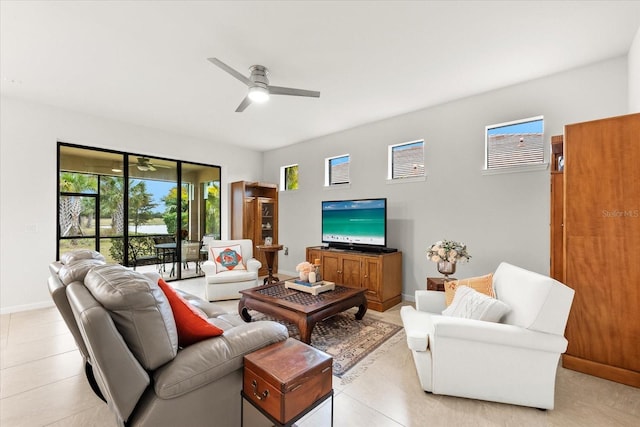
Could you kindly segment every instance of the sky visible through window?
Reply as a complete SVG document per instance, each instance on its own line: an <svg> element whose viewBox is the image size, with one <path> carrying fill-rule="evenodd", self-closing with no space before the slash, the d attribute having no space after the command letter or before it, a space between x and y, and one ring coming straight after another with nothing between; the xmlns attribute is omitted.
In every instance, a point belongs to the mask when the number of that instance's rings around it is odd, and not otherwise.
<svg viewBox="0 0 640 427"><path fill-rule="evenodd" d="M418 141L418 142L407 144L405 144L393 147L394 151L398 151L408 149L420 147L422 146L424 142L422 141Z"/></svg>
<svg viewBox="0 0 640 427"><path fill-rule="evenodd" d="M487 132L488 135L509 134L537 133L543 133L543 119L537 120L528 122L496 127L488 129Z"/></svg>
<svg viewBox="0 0 640 427"><path fill-rule="evenodd" d="M339 157L335 158L332 158L330 161L332 166L343 164L349 162L349 157L348 155L346 156Z"/></svg>
<svg viewBox="0 0 640 427"><path fill-rule="evenodd" d="M166 206L162 200L165 196L166 197L171 189L176 187L177 184L174 182L155 180L139 180L135 179L137 180L133 180L134 185L140 181L144 181L146 186L147 192L153 195L153 201L151 201L157 205L153 208L153 212L164 213L166 209Z"/></svg>

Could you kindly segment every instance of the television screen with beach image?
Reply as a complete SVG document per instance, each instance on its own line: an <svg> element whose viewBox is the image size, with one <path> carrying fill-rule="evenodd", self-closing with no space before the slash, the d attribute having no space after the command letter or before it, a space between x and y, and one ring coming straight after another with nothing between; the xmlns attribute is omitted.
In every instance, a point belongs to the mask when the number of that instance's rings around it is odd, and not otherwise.
<svg viewBox="0 0 640 427"><path fill-rule="evenodd" d="M322 201L322 242L332 244L386 246L386 199L345 200L337 201Z"/></svg>

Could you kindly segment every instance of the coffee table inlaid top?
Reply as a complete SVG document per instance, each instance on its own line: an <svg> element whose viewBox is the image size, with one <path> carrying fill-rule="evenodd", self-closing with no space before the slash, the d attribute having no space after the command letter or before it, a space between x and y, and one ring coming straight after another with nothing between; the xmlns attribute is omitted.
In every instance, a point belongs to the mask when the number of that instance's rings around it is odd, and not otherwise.
<svg viewBox="0 0 640 427"><path fill-rule="evenodd" d="M332 303L346 299L359 294L364 294L365 289L346 287L347 286L336 285L334 290L321 293L317 295L313 295L292 289L287 289L283 282L279 282L239 291L244 296L278 305L294 311L306 313L311 313L323 308Z"/></svg>
<svg viewBox="0 0 640 427"><path fill-rule="evenodd" d="M321 293L317 295L310 294L293 289L287 289L282 281L240 291L242 295L238 307L238 312L245 322L251 322L249 308L277 318L290 321L296 324L300 333L300 340L308 344L310 343L312 330L317 322L353 307L358 307L355 318L360 321L366 312L367 304L364 288L353 288L337 285L334 290Z"/></svg>

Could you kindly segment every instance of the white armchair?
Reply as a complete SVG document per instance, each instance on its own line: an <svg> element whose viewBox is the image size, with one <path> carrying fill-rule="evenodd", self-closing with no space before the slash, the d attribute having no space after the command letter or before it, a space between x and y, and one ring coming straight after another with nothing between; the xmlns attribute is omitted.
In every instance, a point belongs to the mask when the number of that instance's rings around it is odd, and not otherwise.
<svg viewBox="0 0 640 427"><path fill-rule="evenodd" d="M510 310L499 323L440 315L445 306L445 296L443 292L416 290L416 309L410 306L401 307L401 316L406 332L408 346L412 352L421 386L426 392L500 402L553 410L556 372L560 355L566 351L567 345L564 332L574 294L573 290L554 279L502 262L493 275L493 287L497 298L509 306Z"/></svg>
<svg viewBox="0 0 640 427"><path fill-rule="evenodd" d="M253 243L250 239L234 240L223 240L203 239L203 243L207 246L208 260L203 263L201 267L205 274L206 287L205 292L206 297L209 301L233 299L238 299L241 295L238 291L258 286L258 271L262 265L257 259L253 258ZM229 248L239 246L241 253L241 262L244 268L242 269L235 268L230 270L221 268L220 263L216 263L213 252L222 249Z"/></svg>

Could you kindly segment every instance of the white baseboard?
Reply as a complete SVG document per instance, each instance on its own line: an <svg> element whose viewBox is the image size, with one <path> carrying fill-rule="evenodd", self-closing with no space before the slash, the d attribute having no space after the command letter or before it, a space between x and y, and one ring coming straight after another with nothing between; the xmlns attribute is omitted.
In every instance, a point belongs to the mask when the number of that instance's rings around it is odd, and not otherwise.
<svg viewBox="0 0 640 427"><path fill-rule="evenodd" d="M402 301L406 301L415 302L415 295L413 294L408 294L410 295L404 294L402 294Z"/></svg>
<svg viewBox="0 0 640 427"><path fill-rule="evenodd" d="M41 302L22 305L13 306L0 308L0 314L7 314L26 311L39 309L46 308L54 306L53 301L45 301Z"/></svg>
<svg viewBox="0 0 640 427"><path fill-rule="evenodd" d="M285 270L279 269L277 274L275 275L281 275L286 276L284 275L288 276L296 277L300 274L297 272L290 272Z"/></svg>

